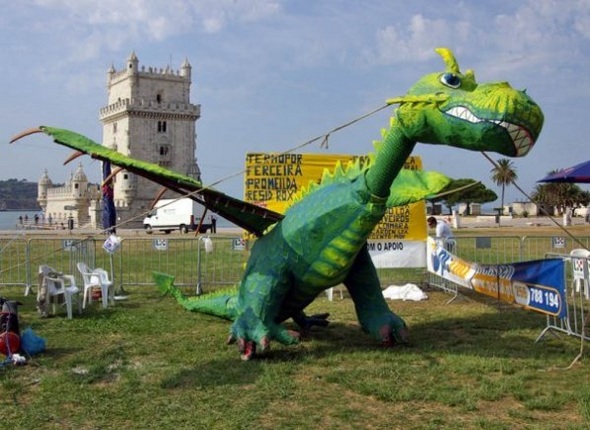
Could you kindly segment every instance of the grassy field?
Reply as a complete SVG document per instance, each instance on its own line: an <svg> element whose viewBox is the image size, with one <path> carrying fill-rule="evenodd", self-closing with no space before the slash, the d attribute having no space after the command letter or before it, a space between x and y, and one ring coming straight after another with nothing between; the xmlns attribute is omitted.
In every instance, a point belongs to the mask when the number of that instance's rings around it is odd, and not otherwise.
<svg viewBox="0 0 590 430"><path fill-rule="evenodd" d="M255 361L241 363L236 346L226 346L229 322L188 312L168 297L163 297L151 286L128 287L129 298L105 310L94 305L67 321L64 308L56 316L43 319L36 314L34 296L23 297L21 287L2 287L0 295L21 300L21 328L30 327L47 341L47 351L30 359L26 365L0 367L0 428L21 429L312 429L585 429L590 428L590 366L585 344L582 358L566 371L582 347L576 338L547 336L535 344L546 317L466 292L459 299L447 304L450 296L437 290L427 290L429 300L418 302L390 301L390 307L408 322L413 340L409 346L384 349L359 329L351 299L329 301L322 295L310 306L309 312L330 312L330 327L313 329L311 336L299 345L286 348L274 342L270 351ZM457 235L529 235L538 228L458 229ZM540 235L550 235L559 230L544 228ZM590 235L588 227L575 233L580 236Z"/></svg>

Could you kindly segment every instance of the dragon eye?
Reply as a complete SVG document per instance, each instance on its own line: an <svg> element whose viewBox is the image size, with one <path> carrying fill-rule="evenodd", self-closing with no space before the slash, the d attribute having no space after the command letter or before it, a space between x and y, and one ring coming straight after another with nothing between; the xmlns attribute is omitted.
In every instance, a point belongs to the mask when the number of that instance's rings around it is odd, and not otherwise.
<svg viewBox="0 0 590 430"><path fill-rule="evenodd" d="M453 88L459 88L461 84L461 80L460 77L454 74L450 73L444 73L440 78L441 83L445 85L446 86Z"/></svg>

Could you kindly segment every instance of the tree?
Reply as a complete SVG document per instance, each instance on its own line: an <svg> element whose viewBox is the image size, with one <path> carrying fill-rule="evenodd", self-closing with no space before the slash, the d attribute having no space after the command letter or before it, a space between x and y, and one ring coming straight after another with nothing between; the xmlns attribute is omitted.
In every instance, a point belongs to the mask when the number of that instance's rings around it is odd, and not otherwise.
<svg viewBox="0 0 590 430"><path fill-rule="evenodd" d="M28 181L24 179L19 180L15 179L8 179L6 180L0 180L0 205L13 210L19 209L26 210L38 210L39 206L37 199L38 188L37 183Z"/></svg>
<svg viewBox="0 0 590 430"><path fill-rule="evenodd" d="M515 182L518 178L513 162L511 160L503 158L498 160L496 166L491 169L492 176L491 177L495 184L502 187L501 196L501 204L502 212L504 207L505 187L510 185Z"/></svg>
<svg viewBox="0 0 590 430"><path fill-rule="evenodd" d="M485 203L497 200L498 196L494 191L488 189L482 184L472 179L463 178L452 180L441 192L442 196L431 200L431 202L443 202L451 212L453 206L459 203L465 203L467 206L467 215L470 211L469 207L470 203ZM459 191L453 191L474 183L474 185ZM451 194L444 194L449 192Z"/></svg>
<svg viewBox="0 0 590 430"><path fill-rule="evenodd" d="M590 202L590 192L582 190L578 185L571 183L547 183L545 184L537 185L532 193L531 198L536 202L559 208L563 212L564 209L569 207L574 209L581 206L587 206ZM557 172L553 171L548 174Z"/></svg>

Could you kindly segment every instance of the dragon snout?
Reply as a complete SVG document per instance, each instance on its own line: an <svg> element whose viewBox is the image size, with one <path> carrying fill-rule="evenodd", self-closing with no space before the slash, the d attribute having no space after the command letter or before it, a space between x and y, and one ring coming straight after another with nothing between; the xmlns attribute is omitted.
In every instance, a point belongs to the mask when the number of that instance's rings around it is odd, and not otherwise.
<svg viewBox="0 0 590 430"><path fill-rule="evenodd" d="M494 105L499 115L491 122L504 129L510 139L512 148L505 152L507 156L520 157L525 155L531 150L540 134L544 120L544 116L540 107L524 90L517 90L513 88L506 82L499 82L491 84L485 84L481 86L484 93L489 91L491 93L489 99L491 104Z"/></svg>

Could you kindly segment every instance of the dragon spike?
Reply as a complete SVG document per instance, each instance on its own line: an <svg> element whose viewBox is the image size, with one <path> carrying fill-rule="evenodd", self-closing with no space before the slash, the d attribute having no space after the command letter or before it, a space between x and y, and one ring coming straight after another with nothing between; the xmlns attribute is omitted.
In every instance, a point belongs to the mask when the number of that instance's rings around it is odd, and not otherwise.
<svg viewBox="0 0 590 430"><path fill-rule="evenodd" d="M42 133L43 131L41 128L37 127L33 128L31 128L24 131L16 135L11 138L10 143L13 143L18 140L29 135L37 133Z"/></svg>
<svg viewBox="0 0 590 430"><path fill-rule="evenodd" d="M86 155L84 152L79 151L75 151L64 161L63 165L65 165L81 156Z"/></svg>
<svg viewBox="0 0 590 430"><path fill-rule="evenodd" d="M117 174L124 170L122 167L116 167L103 181L101 185L102 186L103 186L110 183Z"/></svg>
<svg viewBox="0 0 590 430"><path fill-rule="evenodd" d="M150 205L150 209L152 209L154 208L156 204L169 189L170 188L164 187L162 187Z"/></svg>
<svg viewBox="0 0 590 430"><path fill-rule="evenodd" d="M442 57L445 62L447 68L449 72L456 73L460 73L459 66L453 54L450 49L442 47L434 49Z"/></svg>

